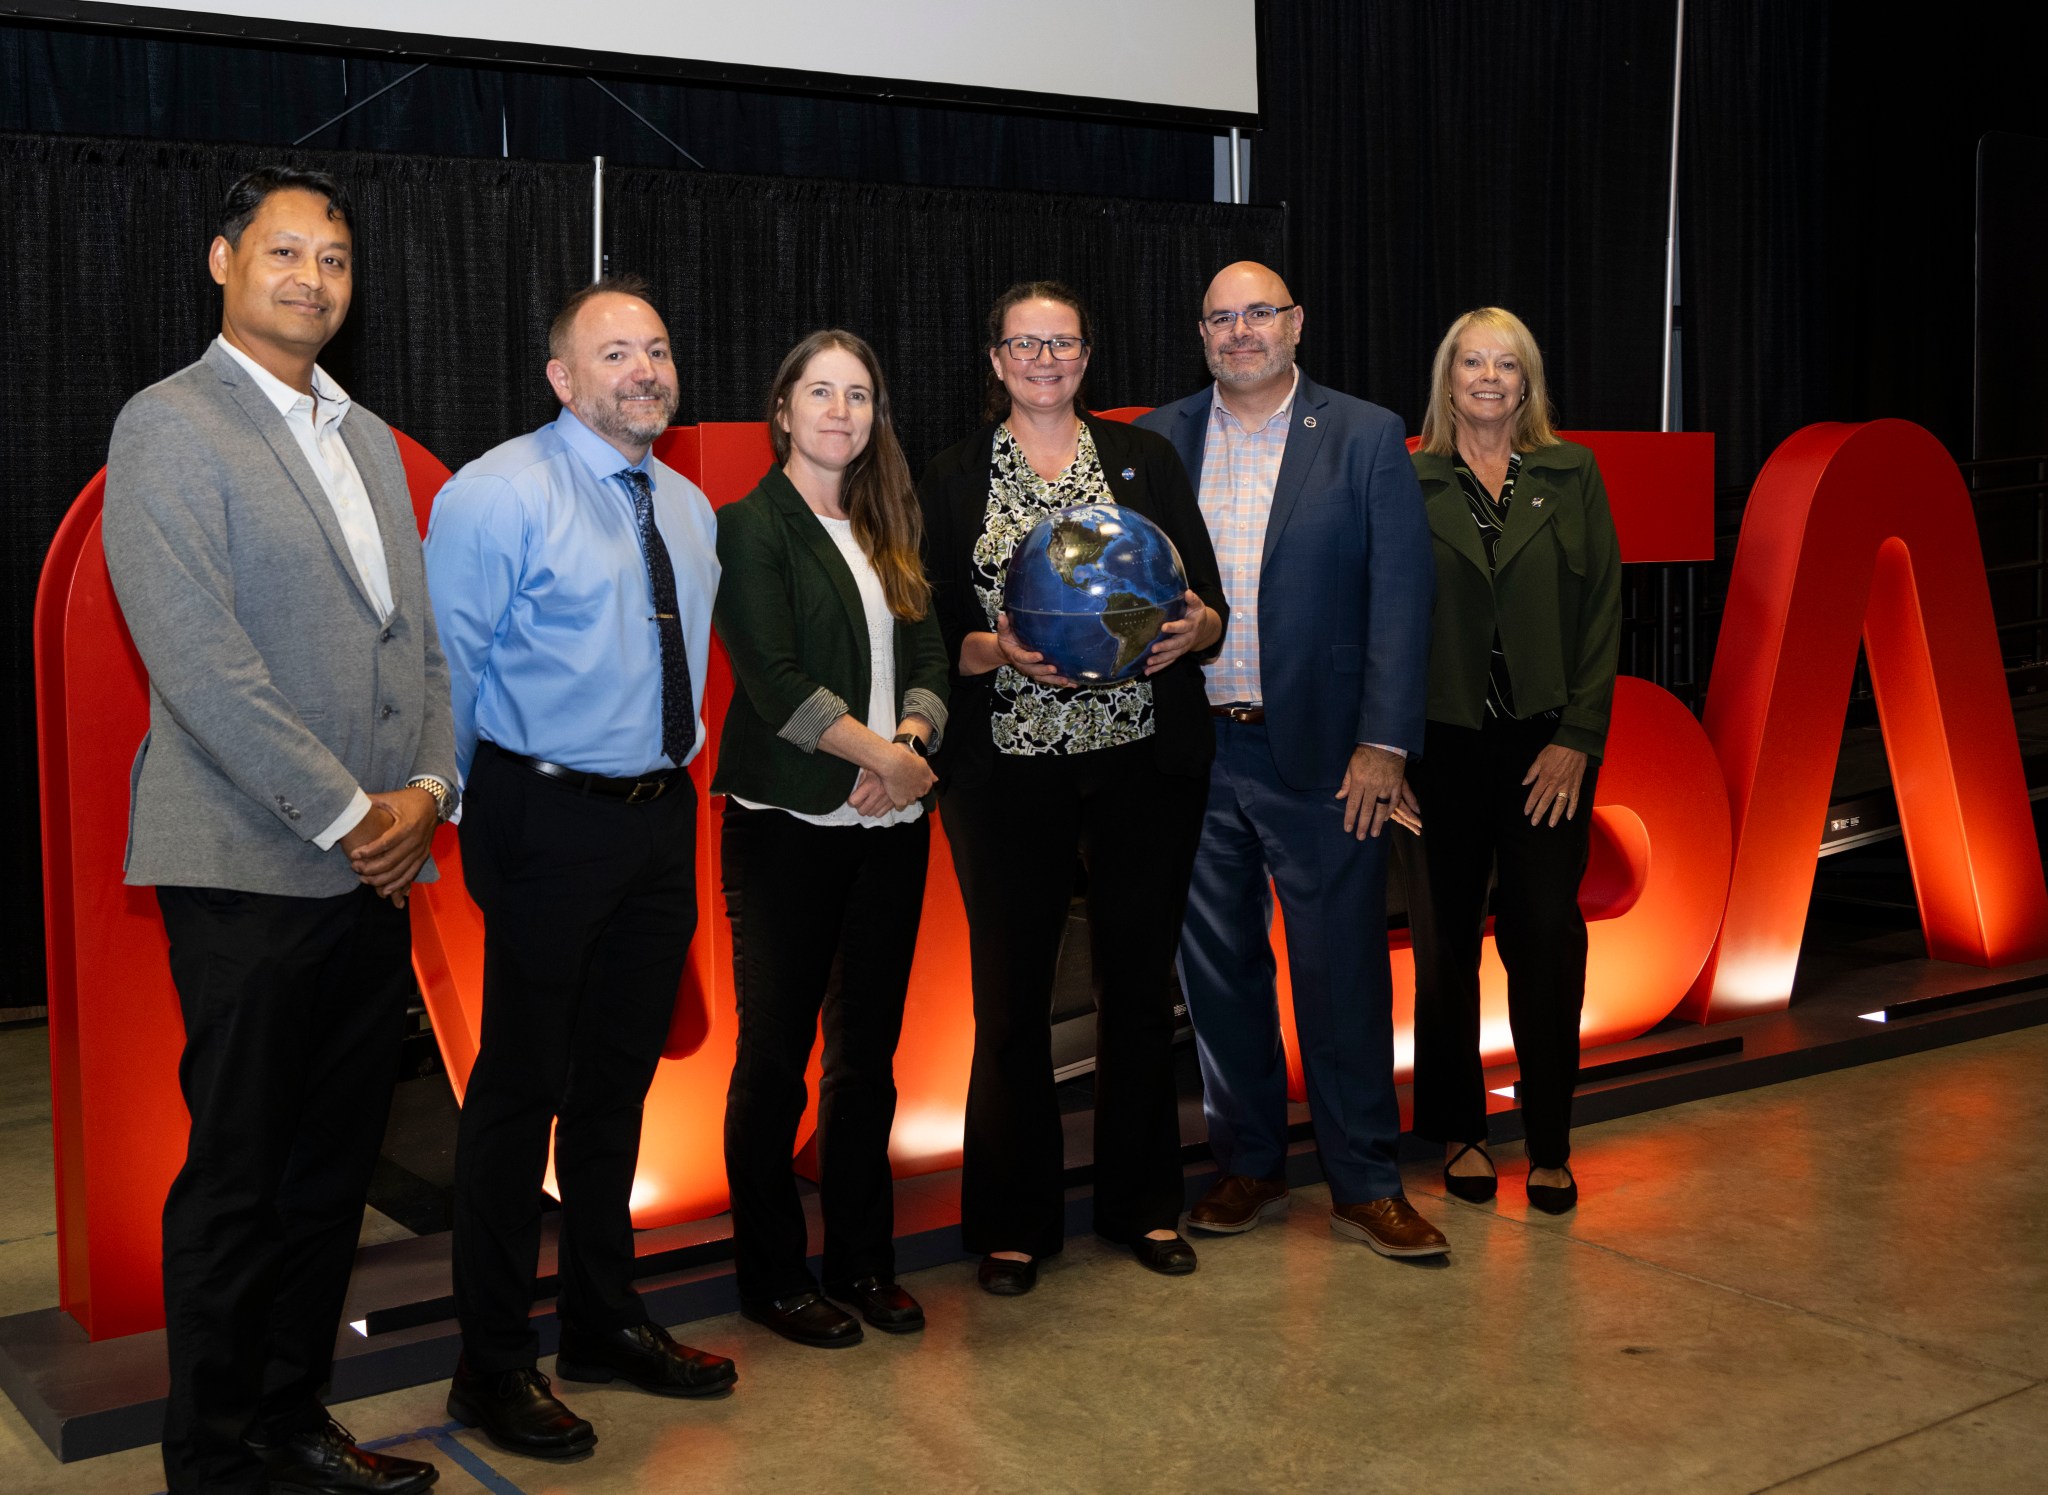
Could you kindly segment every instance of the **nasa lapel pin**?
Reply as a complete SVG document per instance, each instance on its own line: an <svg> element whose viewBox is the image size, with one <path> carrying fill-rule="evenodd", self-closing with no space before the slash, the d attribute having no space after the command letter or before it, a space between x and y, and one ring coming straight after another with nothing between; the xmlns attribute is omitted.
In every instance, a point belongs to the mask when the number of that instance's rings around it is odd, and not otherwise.
<svg viewBox="0 0 2048 1495"><path fill-rule="evenodd" d="M1314 429L1317 425L1317 419L1312 415L1304 416L1303 425L1307 428Z"/></svg>
<svg viewBox="0 0 2048 1495"><path fill-rule="evenodd" d="M1127 482L1135 480L1135 472L1134 468L1130 466L1126 466L1121 473L1122 478Z"/></svg>

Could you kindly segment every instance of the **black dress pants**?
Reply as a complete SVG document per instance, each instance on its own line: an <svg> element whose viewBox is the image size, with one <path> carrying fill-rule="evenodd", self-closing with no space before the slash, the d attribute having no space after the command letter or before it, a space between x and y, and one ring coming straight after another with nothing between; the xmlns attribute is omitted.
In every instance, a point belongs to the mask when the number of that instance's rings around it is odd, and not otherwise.
<svg viewBox="0 0 2048 1495"><path fill-rule="evenodd" d="M1479 731L1428 721L1423 757L1410 768L1424 826L1420 849L1423 874L1410 889L1416 961L1414 1130L1443 1142L1479 1142L1486 1138L1485 1091L1480 1053L1480 962L1490 874L1498 872L1492 902L1497 950L1507 974L1509 1018L1518 1064L1528 1158L1534 1168L1561 1168L1568 1161L1572 1094L1577 1075L1587 956L1587 930L1576 899L1587 864L1598 763L1588 762L1574 818L1534 827L1522 809L1529 791L1521 780L1557 730L1554 718L1492 719Z"/></svg>
<svg viewBox="0 0 2048 1495"><path fill-rule="evenodd" d="M824 1052L816 1135L826 1282L839 1286L870 1277L894 1280L893 1189L887 1150L897 1102L893 1068L921 912L931 837L927 818L888 827L816 826L774 809L752 809L727 800L722 829L723 887L732 940L740 1035L725 1115L724 1146L732 1202L737 1290L744 1303L768 1303L818 1289L807 1268L807 1227L790 1159L807 1097L806 1070L823 1011Z"/></svg>
<svg viewBox="0 0 2048 1495"><path fill-rule="evenodd" d="M1064 1238L1062 1128L1054 1090L1050 1036L1051 991L1079 853L1086 860L1091 948L1098 991L1096 1097L1094 1116L1094 1227L1105 1238L1127 1243L1154 1229L1174 1229L1184 1202L1171 1052L1174 1025L1171 974L1207 792L1207 777L1160 773L1149 740L1075 755L996 756L985 781L947 789L941 806L968 915L976 1034L965 1120L961 1234L970 1253L1016 1250L1040 1258L1060 1251Z"/></svg>
<svg viewBox="0 0 2048 1495"><path fill-rule="evenodd" d="M520 767L481 743L465 791L461 841L467 887L485 916L484 1002L480 1048L465 1092L458 1131L453 1246L454 1291L467 1366L490 1374L534 1365L539 1344L529 1322L538 1258L545 1168L552 1123L561 1217L558 1252L560 1320L594 1334L647 1321L634 1288L630 1194L639 1151L643 1102L661 1056L695 924L695 788L682 774L660 798L640 803L586 794Z"/></svg>
<svg viewBox="0 0 2048 1495"><path fill-rule="evenodd" d="M304 898L206 888L158 888L186 1036L178 1077L191 1122L186 1159L168 1194L163 1215L163 1264L170 1385L162 1453L170 1491L264 1491L267 1480L243 1438L272 1443L326 1420L321 1402L377 1152L386 1124L412 982L409 916L366 888L331 898Z"/></svg>

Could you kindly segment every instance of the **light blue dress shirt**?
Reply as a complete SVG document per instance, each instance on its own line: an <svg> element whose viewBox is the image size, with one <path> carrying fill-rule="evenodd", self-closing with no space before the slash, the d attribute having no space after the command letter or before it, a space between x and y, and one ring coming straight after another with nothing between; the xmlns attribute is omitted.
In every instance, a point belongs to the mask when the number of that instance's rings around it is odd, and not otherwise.
<svg viewBox="0 0 2048 1495"><path fill-rule="evenodd" d="M552 424L501 445L465 466L435 497L425 547L427 579L451 682L459 768L466 781L479 737L516 753L611 777L633 777L674 766L661 750L660 652L650 585L638 537L632 494L618 475L632 465L565 408ZM649 454L638 466L652 479L656 522L671 557L698 721L691 757L701 749L711 610L719 576L713 510L700 489Z"/></svg>

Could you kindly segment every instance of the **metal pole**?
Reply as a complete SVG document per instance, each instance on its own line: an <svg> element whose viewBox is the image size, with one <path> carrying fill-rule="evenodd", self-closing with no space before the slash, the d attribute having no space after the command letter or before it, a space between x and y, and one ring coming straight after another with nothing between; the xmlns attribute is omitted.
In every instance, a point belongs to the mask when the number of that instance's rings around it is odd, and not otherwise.
<svg viewBox="0 0 2048 1495"><path fill-rule="evenodd" d="M605 160L602 155L593 156L592 213L592 283L601 280L604 274L604 204L603 191Z"/></svg>
<svg viewBox="0 0 2048 1495"><path fill-rule="evenodd" d="M1241 133L1239 127L1232 127L1229 134L1229 175L1231 198L1233 204L1242 204L1244 200L1243 193L1241 161Z"/></svg>
<svg viewBox="0 0 2048 1495"><path fill-rule="evenodd" d="M1676 301L1678 196L1681 91L1685 6L1685 0L1677 0L1671 109L1670 152L1662 369L1662 397L1660 430L1668 431L1673 428L1671 408L1673 379L1674 323L1673 309Z"/></svg>

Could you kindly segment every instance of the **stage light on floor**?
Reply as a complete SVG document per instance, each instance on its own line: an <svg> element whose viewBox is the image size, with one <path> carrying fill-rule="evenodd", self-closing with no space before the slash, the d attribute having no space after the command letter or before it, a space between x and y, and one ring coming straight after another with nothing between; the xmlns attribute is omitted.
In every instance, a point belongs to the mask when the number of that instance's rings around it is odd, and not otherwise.
<svg viewBox="0 0 2048 1495"><path fill-rule="evenodd" d="M1889 1019L1886 1011L1880 1010L1857 1015L1863 1020L1879 1023L1886 1023Z"/></svg>
<svg viewBox="0 0 2048 1495"><path fill-rule="evenodd" d="M368 1338L367 1319L350 1320L350 1327L360 1336Z"/></svg>

